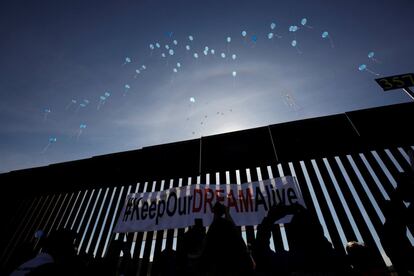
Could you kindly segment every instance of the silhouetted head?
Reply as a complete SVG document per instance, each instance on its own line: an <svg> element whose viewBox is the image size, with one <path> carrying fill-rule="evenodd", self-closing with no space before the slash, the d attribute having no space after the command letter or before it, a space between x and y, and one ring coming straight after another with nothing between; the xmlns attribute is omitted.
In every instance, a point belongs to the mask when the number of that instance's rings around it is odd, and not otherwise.
<svg viewBox="0 0 414 276"><path fill-rule="evenodd" d="M43 248L46 252L51 254L54 258L59 257L73 256L75 254L75 250L74 241L77 235L73 231L65 229L61 229L53 232L45 239Z"/></svg>
<svg viewBox="0 0 414 276"><path fill-rule="evenodd" d="M218 216L219 217L223 216L225 213L225 206L218 202L217 201L213 207L213 211L214 215Z"/></svg>

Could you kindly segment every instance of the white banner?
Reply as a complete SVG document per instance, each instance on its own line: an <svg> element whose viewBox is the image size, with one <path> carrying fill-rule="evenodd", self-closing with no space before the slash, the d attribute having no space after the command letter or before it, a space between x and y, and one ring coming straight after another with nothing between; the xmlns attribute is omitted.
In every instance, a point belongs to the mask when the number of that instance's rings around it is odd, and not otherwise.
<svg viewBox="0 0 414 276"><path fill-rule="evenodd" d="M171 188L165 191L142 193L133 193L128 195L113 232L128 232L149 231L187 227L194 224L194 219L198 218L202 219L204 227L210 225L213 219L212 208L217 200L229 208L229 212L236 225L256 225L260 223L271 206L280 203L287 205L298 203L305 206L300 190L294 177L290 176L242 184L195 184L187 186ZM292 216L286 216L276 223L289 223Z"/></svg>

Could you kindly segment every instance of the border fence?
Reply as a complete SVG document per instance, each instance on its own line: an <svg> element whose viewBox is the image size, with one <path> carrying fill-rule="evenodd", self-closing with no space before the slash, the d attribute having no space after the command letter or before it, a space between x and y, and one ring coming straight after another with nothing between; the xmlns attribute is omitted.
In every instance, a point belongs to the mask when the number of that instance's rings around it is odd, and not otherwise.
<svg viewBox="0 0 414 276"><path fill-rule="evenodd" d="M150 272L152 260L167 248L179 249L185 229L171 229L159 231L122 234L111 234L127 194L133 192L146 192L199 183L213 184L218 183L241 183L289 175L296 176L307 207L317 215L326 236L337 250L344 253L346 242L353 240L362 241L376 250L377 259L385 265L390 265L379 238L379 233L385 220L383 212L386 201L396 185L396 176L401 172L411 170L407 150L414 149L414 134L410 118L414 118L414 102L362 110L329 116L278 124L180 142L144 148L137 150L94 157L87 159L0 174L0 182L2 186L0 209L2 223L0 247L0 272L7 272L14 268L13 258L25 244L36 250L34 232L40 228L46 233L63 228L75 230L78 234L78 253L91 254L96 258L104 257L113 239L124 239L130 246L131 257L134 261L136 275L146 275ZM289 225L275 225L272 234L272 246L276 252L289 249ZM251 243L255 236L255 226L242 226L241 230L246 241ZM414 229L407 229L407 242L414 244Z"/></svg>

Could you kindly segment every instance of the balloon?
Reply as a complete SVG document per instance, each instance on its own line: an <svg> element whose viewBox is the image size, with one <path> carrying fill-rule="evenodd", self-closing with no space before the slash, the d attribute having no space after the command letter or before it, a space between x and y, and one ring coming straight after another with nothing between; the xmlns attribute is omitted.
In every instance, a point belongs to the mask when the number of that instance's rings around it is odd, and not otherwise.
<svg viewBox="0 0 414 276"><path fill-rule="evenodd" d="M181 65L178 61L177 64L176 64L179 69L181 66Z"/></svg>
<svg viewBox="0 0 414 276"><path fill-rule="evenodd" d="M198 54L199 53L194 53L193 57L194 55L194 58L198 59L197 58L199 57Z"/></svg>
<svg viewBox="0 0 414 276"><path fill-rule="evenodd" d="M272 30L276 28L276 23L272 22L270 25L270 27Z"/></svg>
<svg viewBox="0 0 414 276"><path fill-rule="evenodd" d="M209 51L209 47L207 46L205 46L204 51L208 51L207 52Z"/></svg>
<svg viewBox="0 0 414 276"><path fill-rule="evenodd" d="M138 74L140 74L140 70L138 69L137 69L134 71Z"/></svg>
<svg viewBox="0 0 414 276"><path fill-rule="evenodd" d="M178 72L177 68L173 68L173 72L176 73Z"/></svg>
<svg viewBox="0 0 414 276"><path fill-rule="evenodd" d="M106 92L104 93L105 97L109 97L110 95L110 93L108 92Z"/></svg>
<svg viewBox="0 0 414 276"><path fill-rule="evenodd" d="M178 45L178 41L177 40L173 40L173 44L176 45Z"/></svg>
<svg viewBox="0 0 414 276"><path fill-rule="evenodd" d="M233 71L232 74L233 77L236 77L237 73L236 71Z"/></svg>
<svg viewBox="0 0 414 276"><path fill-rule="evenodd" d="M190 97L189 101L190 99L190 102L195 103L195 98L194 97Z"/></svg>
<svg viewBox="0 0 414 276"><path fill-rule="evenodd" d="M130 89L130 85L129 84L125 84L124 88L125 86L125 89Z"/></svg>
<svg viewBox="0 0 414 276"><path fill-rule="evenodd" d="M150 44L149 47L151 50L155 50L153 49L155 48L153 44Z"/></svg>
<svg viewBox="0 0 414 276"><path fill-rule="evenodd" d="M358 68L358 70L362 72L362 71L366 71L374 75L378 76L381 74L376 73L369 69L368 68L366 64L361 64Z"/></svg>
<svg viewBox="0 0 414 276"><path fill-rule="evenodd" d="M169 49L170 48L168 44L166 44L165 47L168 51Z"/></svg>
<svg viewBox="0 0 414 276"><path fill-rule="evenodd" d="M87 125L86 127L86 124L80 124L80 129L86 129Z"/></svg>
<svg viewBox="0 0 414 276"><path fill-rule="evenodd" d="M295 46L296 48L297 42L296 40L292 40L291 44L294 48Z"/></svg>
<svg viewBox="0 0 414 276"><path fill-rule="evenodd" d="M298 27L294 25L292 25L289 27L289 31L292 32L296 32L298 29Z"/></svg>
<svg viewBox="0 0 414 276"><path fill-rule="evenodd" d="M227 37L226 39L227 43L230 43L231 41L231 37Z"/></svg>
<svg viewBox="0 0 414 276"><path fill-rule="evenodd" d="M302 18L301 21L301 25L305 26L307 23L307 18Z"/></svg>
<svg viewBox="0 0 414 276"><path fill-rule="evenodd" d="M125 63L130 63L131 62L131 58L127 57L125 59Z"/></svg>
<svg viewBox="0 0 414 276"><path fill-rule="evenodd" d="M326 31L324 31L321 36L323 39L327 39L328 38L330 42L331 46L331 48L334 48L334 44L332 38L330 37L328 32Z"/></svg>
<svg viewBox="0 0 414 276"><path fill-rule="evenodd" d="M147 68L145 67L147 66L143 65L141 66L142 70L145 70Z"/></svg>
<svg viewBox="0 0 414 276"><path fill-rule="evenodd" d="M364 64L361 64L358 68L359 71L363 71L368 67Z"/></svg>
<svg viewBox="0 0 414 276"><path fill-rule="evenodd" d="M244 38L245 37L247 36L247 32L246 31L242 31L241 34Z"/></svg>
<svg viewBox="0 0 414 276"><path fill-rule="evenodd" d="M213 56L215 54L215 50L213 49L210 50L210 51Z"/></svg>
<svg viewBox="0 0 414 276"><path fill-rule="evenodd" d="M188 38L190 41L193 41L194 39L195 38L191 35L189 35Z"/></svg>
<svg viewBox="0 0 414 276"><path fill-rule="evenodd" d="M186 45L186 50L189 51L191 49L189 45Z"/></svg>
<svg viewBox="0 0 414 276"><path fill-rule="evenodd" d="M160 44L158 42L154 45L158 48L160 48Z"/></svg>
<svg viewBox="0 0 414 276"><path fill-rule="evenodd" d="M233 61L234 60L237 58L236 54L233 54L232 57Z"/></svg>
<svg viewBox="0 0 414 276"><path fill-rule="evenodd" d="M57 142L57 138L55 137L50 137L49 140L50 143L54 143Z"/></svg>
<svg viewBox="0 0 414 276"><path fill-rule="evenodd" d="M225 53L221 53L221 57L223 58L227 58L226 57Z"/></svg>
<svg viewBox="0 0 414 276"><path fill-rule="evenodd" d="M206 51L204 50L203 52L206 57L208 55L208 51Z"/></svg>
<svg viewBox="0 0 414 276"><path fill-rule="evenodd" d="M274 36L275 35L271 32L269 33L268 34L268 39L272 39Z"/></svg>
<svg viewBox="0 0 414 276"><path fill-rule="evenodd" d="M164 58L167 56L165 55L167 54L163 53L160 55Z"/></svg>
<svg viewBox="0 0 414 276"><path fill-rule="evenodd" d="M381 63L379 60L374 57L375 55L376 54L372 51L368 53L368 58L377 63Z"/></svg>
<svg viewBox="0 0 414 276"><path fill-rule="evenodd" d="M100 96L100 100L104 101L105 99L106 101L106 97L104 96Z"/></svg>
<svg viewBox="0 0 414 276"><path fill-rule="evenodd" d="M368 53L368 58L370 58L370 59L374 57L375 53L371 51L371 52Z"/></svg>
<svg viewBox="0 0 414 276"><path fill-rule="evenodd" d="M174 51L175 50L171 49L170 48L169 53L171 56L174 55Z"/></svg>

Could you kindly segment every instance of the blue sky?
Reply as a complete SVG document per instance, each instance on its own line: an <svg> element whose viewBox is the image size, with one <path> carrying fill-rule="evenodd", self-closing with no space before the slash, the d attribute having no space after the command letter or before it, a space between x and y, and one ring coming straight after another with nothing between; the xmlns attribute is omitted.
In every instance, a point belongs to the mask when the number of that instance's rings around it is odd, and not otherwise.
<svg viewBox="0 0 414 276"><path fill-rule="evenodd" d="M411 57L414 41L410 33L414 20L411 12L414 7L413 1L101 1L73 1L2 1L0 5L0 112L0 172L45 165L164 143L196 138L219 133L318 116L409 101L408 97L400 91L384 93L374 81L375 75L356 70L363 62L371 70L384 76L414 71ZM268 40L271 22L276 22L274 33L283 37ZM99 99L106 91L111 94L98 109ZM159 42L162 49L150 50L149 44ZM205 46L215 50L215 55L202 53ZM308 18L309 28L300 26L300 19ZM165 48L166 43L174 49L174 55L170 56ZM288 31L290 25L297 25L300 29L294 33ZM367 58L369 51L375 51L376 61ZM143 64L148 68L135 77L136 72ZM328 31L330 39L321 39L322 31ZM172 71L178 61L182 65L176 74ZM85 98L90 103L84 108L78 106ZM49 137L56 137L57 141L47 147ZM80 124L88 125L79 136ZM129 84L131 89L125 94L124 84ZM125 57L130 57L132 62L124 65ZM297 49L291 46L292 39L297 41ZM244 29L248 34L245 39L240 34ZM233 54L237 55L236 61L229 58ZM194 41L187 40L189 35L194 36ZM191 46L190 52L184 48L187 44ZM219 56L222 52L226 54L225 60ZM252 41L252 35L257 36L257 42ZM225 42L229 35L232 39L230 43ZM198 60L192 56L196 52L199 56ZM70 105L72 99L77 100L76 104ZM164 51L168 58L160 57ZM44 109L52 111L45 115Z"/></svg>

